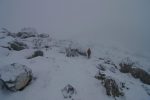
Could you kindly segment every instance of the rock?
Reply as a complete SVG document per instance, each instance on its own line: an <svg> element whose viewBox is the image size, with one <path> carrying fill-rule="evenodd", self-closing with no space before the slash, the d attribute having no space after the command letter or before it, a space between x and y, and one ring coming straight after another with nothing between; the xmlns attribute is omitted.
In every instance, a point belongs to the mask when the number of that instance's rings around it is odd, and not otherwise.
<svg viewBox="0 0 150 100"><path fill-rule="evenodd" d="M18 32L16 36L22 38L23 39L31 37L35 37L36 35L35 34L31 34L26 32Z"/></svg>
<svg viewBox="0 0 150 100"><path fill-rule="evenodd" d="M130 60L128 59L124 61L119 64L120 66L120 72L126 73L130 73L134 78L138 78L139 79L144 83L150 85L150 74L149 74L145 71L142 69L137 67L137 65L133 62Z"/></svg>
<svg viewBox="0 0 150 100"><path fill-rule="evenodd" d="M123 96L123 95L122 91L121 93L118 86L115 80L108 78L107 77L104 81L104 86L106 90L107 95L110 96L116 97Z"/></svg>
<svg viewBox="0 0 150 100"><path fill-rule="evenodd" d="M106 79L106 75L102 73L101 72L100 70L95 76L96 79L101 80L105 80Z"/></svg>
<svg viewBox="0 0 150 100"><path fill-rule="evenodd" d="M76 89L72 86L69 84L66 86L61 90L64 97L65 98L71 98L75 95L77 94Z"/></svg>
<svg viewBox="0 0 150 100"><path fill-rule="evenodd" d="M29 48L28 47L27 45L22 42L14 41L13 42L9 42L10 46L11 49L14 50L19 51L25 49Z"/></svg>
<svg viewBox="0 0 150 100"><path fill-rule="evenodd" d="M82 56L87 56L86 52L84 52L78 49L66 48L66 56L69 57L73 57L81 55Z"/></svg>
<svg viewBox="0 0 150 100"><path fill-rule="evenodd" d="M135 78L139 78L143 83L150 85L150 76L147 72L142 69L138 68L132 68L131 73L130 71L131 75Z"/></svg>
<svg viewBox="0 0 150 100"><path fill-rule="evenodd" d="M117 67L115 63L109 58L99 58L99 60L103 60L105 64L111 65L115 67L117 70Z"/></svg>
<svg viewBox="0 0 150 100"><path fill-rule="evenodd" d="M16 36L21 38L22 39L28 38L31 37L36 37L37 33L38 34L36 30L36 29L28 27L29 28L25 28L21 29L21 31L16 34Z"/></svg>
<svg viewBox="0 0 150 100"><path fill-rule="evenodd" d="M37 35L42 38L45 38L49 37L49 34L44 33Z"/></svg>
<svg viewBox="0 0 150 100"><path fill-rule="evenodd" d="M3 80L0 79L0 90L4 88L4 84Z"/></svg>
<svg viewBox="0 0 150 100"><path fill-rule="evenodd" d="M27 58L27 59L31 59L35 57L42 56L44 55L43 51L39 50L37 50L37 52L36 50L32 56Z"/></svg>
<svg viewBox="0 0 150 100"><path fill-rule="evenodd" d="M106 90L106 94L109 96L117 97L125 95L124 94L122 91L124 87L125 89L125 83L121 84L123 83L121 83L118 85L116 81L110 77L106 76L106 74L104 74L99 71L99 72L95 77L96 79L101 80L101 84L105 87Z"/></svg>
<svg viewBox="0 0 150 100"><path fill-rule="evenodd" d="M19 63L14 63L7 66L4 66L4 67L0 69L0 80L2 80L4 86L9 90L14 91L18 91L23 89L29 84L32 79L32 73L31 69L24 65L18 64Z"/></svg>
<svg viewBox="0 0 150 100"><path fill-rule="evenodd" d="M132 65L124 64L120 63L119 66L120 64L120 72L125 73L129 73L130 72L132 68L131 69Z"/></svg>
<svg viewBox="0 0 150 100"><path fill-rule="evenodd" d="M77 49L75 49L67 48L66 51L66 56L69 57L73 57L78 56L78 52Z"/></svg>
<svg viewBox="0 0 150 100"><path fill-rule="evenodd" d="M14 38L15 38L15 36L16 34L11 32L7 29L5 28L1 28L1 32L0 33L2 33L6 35L6 36L10 36Z"/></svg>
<svg viewBox="0 0 150 100"><path fill-rule="evenodd" d="M124 58L119 65L120 67L120 72L125 73L129 73L134 65L135 64L131 59L127 57L128 58Z"/></svg>
<svg viewBox="0 0 150 100"><path fill-rule="evenodd" d="M106 71L106 66L102 64L98 64L97 68L100 70L105 71Z"/></svg>

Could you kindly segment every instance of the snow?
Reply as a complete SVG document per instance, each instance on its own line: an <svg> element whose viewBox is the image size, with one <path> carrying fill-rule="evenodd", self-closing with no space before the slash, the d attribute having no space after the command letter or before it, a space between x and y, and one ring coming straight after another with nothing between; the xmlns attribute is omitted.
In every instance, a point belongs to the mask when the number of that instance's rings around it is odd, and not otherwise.
<svg viewBox="0 0 150 100"><path fill-rule="evenodd" d="M45 53L43 57L36 57L32 59L25 59L30 55L31 55L34 50L32 47L32 42L33 38L29 38L25 40L21 40L29 44L30 44L30 48L19 51L10 51L5 48L0 48L0 68L9 64L14 63L19 63L27 66L32 69L33 75L35 78L28 87L26 87L23 91L15 92L11 93L13 92L4 91L0 90L0 100L67 100L69 99L64 99L63 95L61 91L65 86L69 84L71 85L76 89L77 93L73 98L75 100L114 100L114 98L106 95L106 91L104 87L101 85L101 81L98 80L94 78L94 77L98 71L97 67L96 66L101 63L104 62L98 59L99 58L110 58L118 67L119 62L124 58L128 57L136 61L140 61L140 65L141 63L143 65L143 69L148 70L149 67L145 66L146 65L150 65L149 61L145 58L140 57L138 58L127 52L122 51L118 48L106 47L104 45L96 44L92 44L92 54L91 59L87 59L87 58L82 56L74 57L66 57L64 53L60 53L64 48L69 47L70 42L66 41L53 40L48 43L51 47L52 48L47 50L43 49L41 50ZM128 90L126 89L122 91L126 94L124 95L126 96L117 98L117 100L149 100L150 96L142 86L143 85L148 88L150 89L150 86L142 83L138 79L134 79L130 74L124 74L120 72L116 68L114 72L113 73L111 68L114 66L112 66L106 65L106 70L104 73L108 76L110 76L119 82L125 82L127 87L130 89ZM84 44L75 43L73 41L73 47L79 47L85 50L88 45L82 46ZM10 36L0 40L0 45L5 43L4 41L12 40ZM9 51L9 55L5 55L8 53Z"/></svg>

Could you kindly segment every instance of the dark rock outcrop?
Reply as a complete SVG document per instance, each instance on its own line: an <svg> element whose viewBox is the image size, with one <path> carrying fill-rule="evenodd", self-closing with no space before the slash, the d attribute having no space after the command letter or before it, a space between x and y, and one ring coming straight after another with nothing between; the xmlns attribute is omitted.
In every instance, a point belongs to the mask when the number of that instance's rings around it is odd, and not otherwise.
<svg viewBox="0 0 150 100"><path fill-rule="evenodd" d="M150 76L147 72L142 69L138 68L132 68L131 72L130 72L133 77L135 78L139 78L143 83L148 84L150 85Z"/></svg>
<svg viewBox="0 0 150 100"><path fill-rule="evenodd" d="M130 60L129 59L122 62L118 65L120 65L120 72L125 73L130 73L134 78L138 78L139 79L144 83L150 85L150 74L147 73L147 72L140 68L138 68L136 64Z"/></svg>

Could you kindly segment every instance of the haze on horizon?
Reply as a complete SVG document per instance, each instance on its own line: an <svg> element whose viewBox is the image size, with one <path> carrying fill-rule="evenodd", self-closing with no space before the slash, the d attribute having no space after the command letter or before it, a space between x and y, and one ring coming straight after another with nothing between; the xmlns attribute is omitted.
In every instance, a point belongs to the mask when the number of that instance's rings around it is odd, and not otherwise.
<svg viewBox="0 0 150 100"><path fill-rule="evenodd" d="M125 1L119 0L0 0L0 28L3 27L15 32L18 31L22 28L27 27L32 27L36 28L38 32L43 32L52 34L56 37L77 39L78 38L88 41L89 40L99 42L104 41L109 44L109 42L113 41L120 44L125 47L140 54L141 53L149 52L150 50L149 41L150 43L150 12L149 14L150 6L150 0L123 0Z"/></svg>

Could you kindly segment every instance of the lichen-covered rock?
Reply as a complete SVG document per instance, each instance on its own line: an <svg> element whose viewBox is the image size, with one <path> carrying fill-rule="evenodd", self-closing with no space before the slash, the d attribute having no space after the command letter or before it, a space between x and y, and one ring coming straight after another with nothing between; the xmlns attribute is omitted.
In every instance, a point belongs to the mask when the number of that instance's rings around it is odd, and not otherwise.
<svg viewBox="0 0 150 100"><path fill-rule="evenodd" d="M32 70L29 68L27 66L16 63L14 63L7 66L4 66L4 67L0 69L0 81L1 79L3 83L3 87L4 85L8 90L15 91L21 90L25 88L29 83L32 79Z"/></svg>
<svg viewBox="0 0 150 100"><path fill-rule="evenodd" d="M69 83L68 85L64 87L61 91L65 99L66 98L72 98L76 93L77 95L77 93L76 89L71 85Z"/></svg>
<svg viewBox="0 0 150 100"><path fill-rule="evenodd" d="M10 46L11 49L14 50L19 51L25 49L29 48L28 47L25 43L16 41L12 41L14 42L9 42Z"/></svg>

